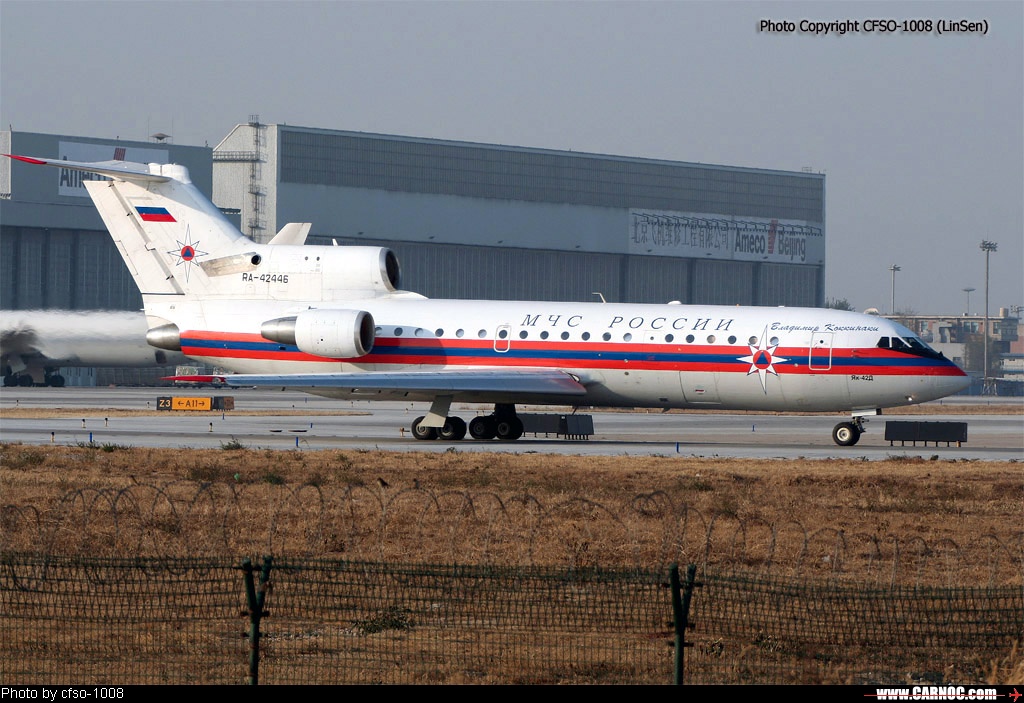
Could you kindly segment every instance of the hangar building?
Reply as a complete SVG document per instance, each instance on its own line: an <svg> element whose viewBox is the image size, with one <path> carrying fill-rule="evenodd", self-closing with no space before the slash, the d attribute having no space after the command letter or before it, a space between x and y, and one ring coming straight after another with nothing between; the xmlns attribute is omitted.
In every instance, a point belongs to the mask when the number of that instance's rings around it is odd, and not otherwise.
<svg viewBox="0 0 1024 703"><path fill-rule="evenodd" d="M392 247L402 264L403 287L436 298L480 298L594 301L598 292L609 302L668 302L758 305L819 306L824 303L825 175L754 169L264 124L255 119L237 126L214 149L214 202L239 211L244 233L265 242L287 222L312 222L310 243L371 244Z"/></svg>
<svg viewBox="0 0 1024 703"><path fill-rule="evenodd" d="M824 305L825 239L825 178L823 174L757 169L268 124L253 116L212 148L169 143L0 131L0 152L91 161L177 162L187 166L195 183L251 237L265 243L287 222L312 222L309 243L367 244L391 247L402 265L402 286L430 297L606 301L805 306ZM42 169L0 158L0 309L138 310L142 300L81 183L88 175L66 170Z"/></svg>

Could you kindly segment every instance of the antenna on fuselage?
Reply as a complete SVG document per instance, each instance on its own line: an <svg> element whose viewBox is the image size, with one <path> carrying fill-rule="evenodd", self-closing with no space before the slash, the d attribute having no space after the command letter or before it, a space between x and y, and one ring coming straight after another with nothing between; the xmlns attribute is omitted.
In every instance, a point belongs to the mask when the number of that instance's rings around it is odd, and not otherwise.
<svg viewBox="0 0 1024 703"><path fill-rule="evenodd" d="M607 302L604 296L601 292L592 292L592 294L599 297L602 303L606 303Z"/></svg>

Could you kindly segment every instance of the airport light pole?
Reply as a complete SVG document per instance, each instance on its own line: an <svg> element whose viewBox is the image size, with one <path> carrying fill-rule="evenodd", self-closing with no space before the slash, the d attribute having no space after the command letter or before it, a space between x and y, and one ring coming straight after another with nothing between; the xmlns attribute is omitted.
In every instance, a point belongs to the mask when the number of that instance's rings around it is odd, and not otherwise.
<svg viewBox="0 0 1024 703"><path fill-rule="evenodd" d="M966 287L962 289L967 295L966 310L965 316L970 316L970 293L976 290L974 287Z"/></svg>
<svg viewBox="0 0 1024 703"><path fill-rule="evenodd" d="M984 319L983 354L983 393L988 392L988 380L989 366L988 357L990 330L989 329L989 259L990 253L997 250L997 243L986 240L983 240L980 245L981 250L985 252L985 292Z"/></svg>
<svg viewBox="0 0 1024 703"><path fill-rule="evenodd" d="M891 314L894 315L896 314L895 305L895 276L896 272L901 270L900 266L893 264L889 268L892 274L891 301Z"/></svg>

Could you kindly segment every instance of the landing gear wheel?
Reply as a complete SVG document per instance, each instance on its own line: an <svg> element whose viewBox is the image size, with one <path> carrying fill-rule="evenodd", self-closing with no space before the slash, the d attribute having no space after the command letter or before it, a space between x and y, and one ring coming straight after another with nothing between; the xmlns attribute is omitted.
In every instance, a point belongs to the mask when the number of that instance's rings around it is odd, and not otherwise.
<svg viewBox="0 0 1024 703"><path fill-rule="evenodd" d="M438 438L447 441L456 441L461 440L465 437L467 430L467 426L464 420L458 417L451 416L446 419L444 426L438 430Z"/></svg>
<svg viewBox="0 0 1024 703"><path fill-rule="evenodd" d="M432 440L437 439L438 433L436 428L424 426L421 424L425 417L421 416L412 421L412 433L415 439L420 440Z"/></svg>
<svg viewBox="0 0 1024 703"><path fill-rule="evenodd" d="M851 422L844 422L836 425L833 430L832 434L834 442L840 446L852 446L857 443L862 433L861 429L855 424Z"/></svg>
<svg viewBox="0 0 1024 703"><path fill-rule="evenodd" d="M46 385L57 388L64 387L66 382L64 377L59 374L55 374L47 377Z"/></svg>
<svg viewBox="0 0 1024 703"><path fill-rule="evenodd" d="M501 419L496 422L496 431L498 439L511 441L519 439L522 435L524 430L522 421L517 417L514 416Z"/></svg>
<svg viewBox="0 0 1024 703"><path fill-rule="evenodd" d="M469 422L468 429L471 436L476 439L482 439L486 440L493 439L497 434L497 424L492 416L476 416Z"/></svg>

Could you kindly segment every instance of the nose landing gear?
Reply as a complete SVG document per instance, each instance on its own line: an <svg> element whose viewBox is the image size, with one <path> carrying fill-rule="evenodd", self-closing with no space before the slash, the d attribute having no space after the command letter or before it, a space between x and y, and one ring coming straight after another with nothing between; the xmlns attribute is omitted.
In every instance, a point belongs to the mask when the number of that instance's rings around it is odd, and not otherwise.
<svg viewBox="0 0 1024 703"><path fill-rule="evenodd" d="M859 416L854 418L849 422L843 422L838 424L833 428L832 435L834 442L840 446L852 446L856 444L865 430L864 426L865 418Z"/></svg>

